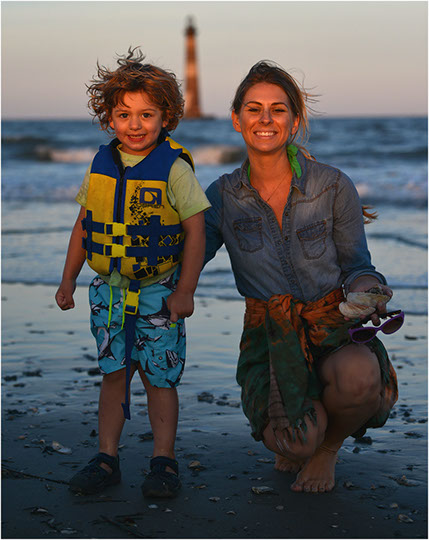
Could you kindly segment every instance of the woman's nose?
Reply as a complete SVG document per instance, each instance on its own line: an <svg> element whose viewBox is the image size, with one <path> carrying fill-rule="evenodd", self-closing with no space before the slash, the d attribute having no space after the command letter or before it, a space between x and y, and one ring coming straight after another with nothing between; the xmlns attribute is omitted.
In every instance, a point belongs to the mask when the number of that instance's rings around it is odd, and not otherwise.
<svg viewBox="0 0 429 540"><path fill-rule="evenodd" d="M262 111L260 119L260 122L266 124L270 123L272 120L271 113L269 109Z"/></svg>

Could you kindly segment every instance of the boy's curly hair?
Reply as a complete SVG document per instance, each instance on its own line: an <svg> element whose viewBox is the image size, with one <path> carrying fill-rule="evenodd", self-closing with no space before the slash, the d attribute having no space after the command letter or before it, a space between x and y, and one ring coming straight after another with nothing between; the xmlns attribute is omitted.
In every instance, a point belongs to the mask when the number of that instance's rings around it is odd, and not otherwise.
<svg viewBox="0 0 429 540"><path fill-rule="evenodd" d="M92 115L99 120L101 129L109 131L109 124L113 108L122 102L123 97L126 92L133 92L142 91L146 93L154 104L162 111L163 120L167 121L167 129L174 130L177 126L184 113L184 100L181 93L179 84L174 73L150 64L142 64L145 57L138 47L134 48L129 47L127 55L118 56L117 62L119 66L116 70L112 71L97 63L97 75L89 82L93 84L87 85L87 93L90 97L88 105Z"/></svg>

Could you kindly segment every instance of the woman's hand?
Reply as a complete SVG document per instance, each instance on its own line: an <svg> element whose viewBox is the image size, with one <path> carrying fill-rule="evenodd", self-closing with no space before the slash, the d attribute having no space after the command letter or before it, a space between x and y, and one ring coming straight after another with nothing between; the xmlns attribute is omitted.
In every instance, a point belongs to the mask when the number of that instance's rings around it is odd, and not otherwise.
<svg viewBox="0 0 429 540"><path fill-rule="evenodd" d="M386 285L381 284L378 280L371 276L361 276L354 281L350 286L349 292L366 292L373 287L377 286L382 290L384 294L390 298L393 296L393 292L391 288ZM375 326L379 326L381 323L379 315L385 314L387 310L386 307L387 302L378 302L376 306L375 311L370 317L372 322ZM361 316L360 319L365 319L367 316Z"/></svg>

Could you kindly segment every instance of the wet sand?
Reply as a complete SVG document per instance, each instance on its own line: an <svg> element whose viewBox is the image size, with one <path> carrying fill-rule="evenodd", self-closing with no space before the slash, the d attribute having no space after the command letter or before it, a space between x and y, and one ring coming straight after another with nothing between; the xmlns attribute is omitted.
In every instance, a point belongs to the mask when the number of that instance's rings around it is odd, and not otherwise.
<svg viewBox="0 0 429 540"><path fill-rule="evenodd" d="M368 430L366 439L359 441L349 438L339 453L336 488L329 494L296 494L289 489L295 475L275 471L272 453L251 438L247 421L239 407L239 392L233 379L242 318L242 303L216 300L197 299L196 312L188 324L188 359L179 393L181 405L176 451L180 466L183 486L180 496L173 500L144 499L139 488L148 467L152 446L145 396L138 384L132 386L132 419L125 425L120 448L122 483L94 496L75 495L68 491L67 481L97 450L97 403L100 378L96 368L95 349L89 330L85 287L78 288L76 295L78 307L73 312L63 313L54 307L53 288L40 286L4 285L2 289L3 356L2 387L2 538L9 538L371 538L427 538L427 446L426 379L426 318L409 317L401 335L392 336L389 345L400 382L400 398L386 426L378 430Z"/></svg>

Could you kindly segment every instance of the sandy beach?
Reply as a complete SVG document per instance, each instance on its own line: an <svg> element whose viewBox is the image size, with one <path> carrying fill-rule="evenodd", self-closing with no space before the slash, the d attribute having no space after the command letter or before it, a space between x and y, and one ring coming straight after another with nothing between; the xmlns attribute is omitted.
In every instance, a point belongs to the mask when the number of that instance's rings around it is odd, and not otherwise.
<svg viewBox="0 0 429 540"><path fill-rule="evenodd" d="M97 403L100 380L95 357L95 345L89 331L86 287L79 287L76 293L77 309L64 313L54 306L54 287L7 284L2 287L3 364L2 378L2 538L427 538L427 424L426 391L427 318L410 315L401 331L389 338L387 345L398 373L400 396L390 419L382 429L368 431L364 440L348 439L339 454L336 488L330 494L294 494L289 487L295 476L273 470L273 454L251 438L247 421L239 406L239 391L234 378L243 311L242 302L197 298L195 315L188 322L188 352L185 373L179 388L180 414L176 451L180 466L183 486L180 496L173 500L151 500L142 498L140 487L150 459L152 446L145 396L137 379L132 386L132 419L125 424L120 451L122 483L99 495L87 496L75 495L68 491L67 481L97 450Z"/></svg>

